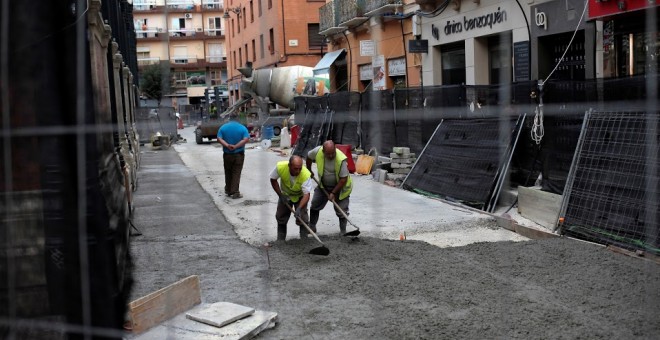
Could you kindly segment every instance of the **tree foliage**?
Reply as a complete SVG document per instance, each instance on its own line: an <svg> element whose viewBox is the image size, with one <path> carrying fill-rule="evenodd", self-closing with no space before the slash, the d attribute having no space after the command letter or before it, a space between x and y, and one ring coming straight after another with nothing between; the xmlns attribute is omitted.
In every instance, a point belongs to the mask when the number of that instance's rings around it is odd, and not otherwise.
<svg viewBox="0 0 660 340"><path fill-rule="evenodd" d="M141 70L141 92L150 99L154 99L160 101L164 93L166 93L169 89L167 78L163 71L164 66L157 64L150 65Z"/></svg>

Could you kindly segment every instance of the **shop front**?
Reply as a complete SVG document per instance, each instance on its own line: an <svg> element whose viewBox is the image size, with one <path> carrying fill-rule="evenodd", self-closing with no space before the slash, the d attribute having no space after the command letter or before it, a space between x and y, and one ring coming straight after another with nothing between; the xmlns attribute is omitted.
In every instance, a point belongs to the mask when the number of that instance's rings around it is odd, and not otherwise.
<svg viewBox="0 0 660 340"><path fill-rule="evenodd" d="M658 4L645 0L612 1L606 2L589 0L589 20L602 25L602 45L598 47L597 58L603 62L598 75L604 78L630 76L654 73L657 75L660 55L660 35L658 31L658 16L660 12Z"/></svg>
<svg viewBox="0 0 660 340"><path fill-rule="evenodd" d="M551 75L550 79L561 80L582 80L595 78L596 24L587 20L587 12L585 8L585 2L581 0L554 0L531 7L531 20L530 24L531 40L531 69L532 79L545 79Z"/></svg>
<svg viewBox="0 0 660 340"><path fill-rule="evenodd" d="M529 80L529 35L524 12L525 6L519 6L513 1L481 1L477 2L462 2L458 8L449 7L436 17L422 19L422 39L429 40L429 52L423 61L423 83L431 85L451 85L455 84L478 85L509 83L513 80ZM519 53L517 61L514 48Z"/></svg>

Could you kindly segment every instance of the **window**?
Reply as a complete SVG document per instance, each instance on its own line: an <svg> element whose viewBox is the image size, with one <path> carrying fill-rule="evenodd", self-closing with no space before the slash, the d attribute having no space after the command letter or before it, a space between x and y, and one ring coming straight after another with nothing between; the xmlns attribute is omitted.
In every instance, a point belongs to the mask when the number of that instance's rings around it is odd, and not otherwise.
<svg viewBox="0 0 660 340"><path fill-rule="evenodd" d="M211 85L220 85L222 82L222 75L221 70L217 69L218 70L210 70L209 73L211 81Z"/></svg>
<svg viewBox="0 0 660 340"><path fill-rule="evenodd" d="M243 8L242 10L243 16L243 26L244 30L247 26L246 27L247 21L246 19L247 17L245 10L247 9Z"/></svg>
<svg viewBox="0 0 660 340"><path fill-rule="evenodd" d="M172 79L175 87L185 87L187 82L187 73L185 72L173 72Z"/></svg>
<svg viewBox="0 0 660 340"><path fill-rule="evenodd" d="M256 42L254 38L252 41L252 60L255 61L256 61Z"/></svg>
<svg viewBox="0 0 660 340"><path fill-rule="evenodd" d="M239 60L238 64L234 66L236 66L236 68L243 66L241 65L243 65L242 52L242 48L239 48L238 52Z"/></svg>
<svg viewBox="0 0 660 340"><path fill-rule="evenodd" d="M250 15L251 21L250 21L251 23L254 22L254 10L253 1L250 1L249 5L250 7Z"/></svg>
<svg viewBox="0 0 660 340"><path fill-rule="evenodd" d="M258 2L258 16L261 17L262 15L262 0L257 0Z"/></svg>
<svg viewBox="0 0 660 340"><path fill-rule="evenodd" d="M231 52L233 53L232 62L232 67L236 68L237 62L237 60L236 51Z"/></svg>
<svg viewBox="0 0 660 340"><path fill-rule="evenodd" d="M247 62L251 61L249 59L249 52L247 42L245 45L244 43L245 55L246 62Z"/></svg>
<svg viewBox="0 0 660 340"><path fill-rule="evenodd" d="M237 32L239 35L241 31L240 22L240 16L236 19L237 23Z"/></svg>
<svg viewBox="0 0 660 340"><path fill-rule="evenodd" d="M265 56L264 39L264 37L262 33L260 36L260 57L262 60Z"/></svg>
<svg viewBox="0 0 660 340"><path fill-rule="evenodd" d="M231 36L234 37L235 35L234 19L231 19Z"/></svg>
<svg viewBox="0 0 660 340"><path fill-rule="evenodd" d="M210 17L209 19L208 17L208 22L207 35L212 36L218 36L223 35L221 23L221 18L219 17Z"/></svg>
<svg viewBox="0 0 660 340"><path fill-rule="evenodd" d="M311 23L309 24L308 25L308 35L309 49L312 49L323 48L325 44L324 38L323 36L319 34L319 27L320 27L318 23Z"/></svg>
<svg viewBox="0 0 660 340"><path fill-rule="evenodd" d="M272 0L268 0L268 9L271 9L272 7Z"/></svg>
<svg viewBox="0 0 660 340"><path fill-rule="evenodd" d="M273 55L275 53L274 42L275 41L274 34L274 30L271 28L269 31L269 50L271 55Z"/></svg>
<svg viewBox="0 0 660 340"><path fill-rule="evenodd" d="M465 63L465 52L464 41L460 42L441 46L442 74L442 85L464 84L466 80Z"/></svg>

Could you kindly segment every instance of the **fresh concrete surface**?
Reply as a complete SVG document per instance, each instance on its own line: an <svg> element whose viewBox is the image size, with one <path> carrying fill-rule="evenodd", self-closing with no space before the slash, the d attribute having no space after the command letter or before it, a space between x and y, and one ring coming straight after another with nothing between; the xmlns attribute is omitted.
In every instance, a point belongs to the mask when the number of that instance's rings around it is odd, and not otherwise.
<svg viewBox="0 0 660 340"><path fill-rule="evenodd" d="M370 175L353 175L354 189L350 198L349 219L360 228L361 235L397 241L404 230L408 238L425 241L442 247L459 246L479 242L506 241L523 241L528 239L513 232L497 227L495 220L489 215L426 197L415 193L392 187L374 181ZM276 240L276 229L275 214L277 197L271 188L268 175L278 161L288 160L291 149L285 154L262 148L259 143L248 144L241 181L240 189L243 199L232 199L224 195L224 171L222 165L222 148L216 141L200 145L194 143L194 129L190 127L178 132L189 142L176 144L174 147L187 167L192 170L201 185L232 225L241 239L253 245L259 245ZM332 207L329 203L321 213L317 227L318 235L335 235L339 233L338 221ZM289 224L287 239L298 238L298 228L291 218ZM354 230L349 223L348 231Z"/></svg>

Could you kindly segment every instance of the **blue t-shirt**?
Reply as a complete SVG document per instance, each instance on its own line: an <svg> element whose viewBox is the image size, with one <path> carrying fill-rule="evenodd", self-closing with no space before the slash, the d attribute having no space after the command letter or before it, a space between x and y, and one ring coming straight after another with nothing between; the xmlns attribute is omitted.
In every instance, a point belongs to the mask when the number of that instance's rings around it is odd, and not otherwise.
<svg viewBox="0 0 660 340"><path fill-rule="evenodd" d="M243 138L249 138L249 133L246 127L240 123L233 121L224 124L218 129L217 137L224 139L227 143L232 144L236 144L240 142ZM244 152L245 148L243 146L232 151L225 147L223 147L223 152L232 154Z"/></svg>

